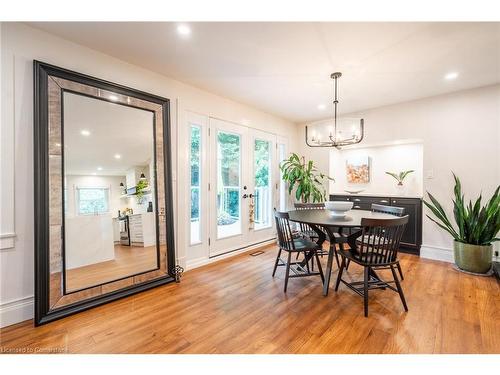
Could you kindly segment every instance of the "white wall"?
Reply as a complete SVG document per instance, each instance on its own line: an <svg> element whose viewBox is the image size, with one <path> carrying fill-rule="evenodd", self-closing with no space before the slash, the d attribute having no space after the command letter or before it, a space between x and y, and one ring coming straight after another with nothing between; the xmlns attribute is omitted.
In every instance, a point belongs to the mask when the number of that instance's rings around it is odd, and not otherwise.
<svg viewBox="0 0 500 375"><path fill-rule="evenodd" d="M363 142L368 145L407 139L421 139L423 144L423 190L431 192L443 205L451 216L452 212L453 179L451 172L454 171L461 179L466 198L476 198L481 191L484 197L490 197L500 180L500 84L469 90L368 110L347 116L358 116L365 119L365 138ZM422 256L452 261L452 241L449 235L424 216ZM310 154L312 150L319 150L316 157L322 162L328 157L329 149L311 149L304 144L304 123L298 129L300 148L304 154Z"/></svg>
<svg viewBox="0 0 500 375"><path fill-rule="evenodd" d="M2 188L2 215L1 236L11 231L15 234L13 247L0 250L0 270L1 274L0 297L0 324L3 326L31 318L33 311L32 301L34 280L33 249L33 127L33 60L35 59L165 97L171 99L171 120L173 153L174 205L177 197L177 174L178 164L184 168L187 163L187 150L178 150L178 142L185 141L177 137L177 127L186 125L182 115L186 109L279 134L290 139L291 147L295 144L296 127L293 123L250 107L196 88L57 37L19 23L2 23L0 31L1 40L2 88L1 110L2 128ZM185 258L185 248L177 244L177 257L182 265ZM14 181L15 189L8 187ZM177 230L183 225L175 225ZM9 173L15 170L15 176ZM15 204L10 208L10 201ZM4 166L6 160L11 161Z"/></svg>
<svg viewBox="0 0 500 375"><path fill-rule="evenodd" d="M345 190L359 190L363 189L363 194L390 194L422 197L423 191L423 145L420 143L413 143L409 144L377 146L375 147L358 147L334 152L333 149L330 153L330 175L336 180L330 183L330 193L336 193L345 194ZM351 184L347 182L346 171L346 162L350 157L366 156L370 158L370 182L367 184ZM404 170L412 170L416 171L410 174L405 178L403 191L397 188L397 181L392 177L386 174L386 171L399 173Z"/></svg>

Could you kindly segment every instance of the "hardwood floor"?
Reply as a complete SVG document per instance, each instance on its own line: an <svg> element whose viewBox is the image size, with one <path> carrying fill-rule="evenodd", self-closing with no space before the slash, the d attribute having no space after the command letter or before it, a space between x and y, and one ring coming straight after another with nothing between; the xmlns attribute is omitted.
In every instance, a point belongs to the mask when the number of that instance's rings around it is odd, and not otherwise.
<svg viewBox="0 0 500 375"><path fill-rule="evenodd" d="M130 246L114 245L115 259L107 261L72 269L66 271L67 275L67 290L72 291L86 288L125 277L157 268L157 251L156 246L143 247L137 246Z"/></svg>
<svg viewBox="0 0 500 375"><path fill-rule="evenodd" d="M284 268L280 267L275 278L270 277L277 248L271 246L264 249L264 254L254 257L246 253L184 273L181 284L170 284L133 296L36 328L29 321L0 330L0 352L22 351L88 353L500 353L500 284L492 277L476 277L455 271L451 264L423 259L401 253L402 265L406 280L402 282L410 312L405 313L397 294L388 290L372 291L370 295L370 314L368 318L363 317L363 300L342 284L336 294L332 289L328 297L323 297L319 277L290 279L287 294L283 293ZM360 269L352 264L346 277L360 277Z"/></svg>

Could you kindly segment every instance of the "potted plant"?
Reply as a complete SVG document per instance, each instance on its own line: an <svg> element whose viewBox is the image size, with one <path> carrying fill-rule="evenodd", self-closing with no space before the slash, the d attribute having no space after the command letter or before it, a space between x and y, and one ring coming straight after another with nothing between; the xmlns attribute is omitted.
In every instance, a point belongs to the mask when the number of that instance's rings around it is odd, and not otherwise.
<svg viewBox="0 0 500 375"><path fill-rule="evenodd" d="M144 197L145 191L148 187L148 182L145 180L139 180L136 185L136 195L138 203L139 204L143 204L144 202Z"/></svg>
<svg viewBox="0 0 500 375"><path fill-rule="evenodd" d="M282 172L282 179L289 184L288 189L289 194L291 195L293 190L296 186L295 195L296 200L306 204L312 200L312 203L319 202L324 202L326 199L326 190L324 186L325 179L332 180L334 179L318 171L312 160L306 161L304 157L300 157L296 154L292 152L291 156L280 164L280 169Z"/></svg>
<svg viewBox="0 0 500 375"><path fill-rule="evenodd" d="M430 202L424 200L425 205L430 209L436 218L427 217L449 233L454 239L454 256L457 267L462 270L469 272L482 274L486 273L491 269L492 261L492 243L500 239L496 237L500 229L500 204L499 187L497 187L493 195L487 203L481 207L481 194L474 204L470 201L466 206L464 199L459 178L453 173L455 181L453 206L453 210L455 222L457 229L453 227L443 208L433 195L427 192Z"/></svg>
<svg viewBox="0 0 500 375"><path fill-rule="evenodd" d="M402 171L398 173L385 171L385 173L391 176L396 179L398 183L397 185L399 186L403 186L403 182L406 177L411 173L415 171L413 170L409 170L405 171Z"/></svg>

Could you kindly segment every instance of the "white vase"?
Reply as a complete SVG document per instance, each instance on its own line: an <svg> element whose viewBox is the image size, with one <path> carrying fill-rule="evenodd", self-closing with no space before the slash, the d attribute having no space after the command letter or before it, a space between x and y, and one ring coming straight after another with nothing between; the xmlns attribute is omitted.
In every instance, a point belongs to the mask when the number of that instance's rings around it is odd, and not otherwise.
<svg viewBox="0 0 500 375"><path fill-rule="evenodd" d="M397 195L400 196L405 196L406 194L406 188L404 184L402 184L398 183L396 186Z"/></svg>

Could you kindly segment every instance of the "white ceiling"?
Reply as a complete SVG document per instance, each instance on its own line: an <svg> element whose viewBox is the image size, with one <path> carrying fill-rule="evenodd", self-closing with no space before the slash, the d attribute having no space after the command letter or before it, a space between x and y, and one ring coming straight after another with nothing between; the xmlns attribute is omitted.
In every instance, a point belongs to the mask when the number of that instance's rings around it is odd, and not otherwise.
<svg viewBox="0 0 500 375"><path fill-rule="evenodd" d="M339 111L346 113L500 82L500 23L253 23L189 23L193 33L188 37L181 37L176 33L177 23L106 23L31 23L31 25L129 62L253 106L296 122L308 121L328 117L331 113L332 85L329 74L341 70ZM452 81L445 80L443 75L452 71L459 72L459 77ZM328 104L325 110L316 108L320 104Z"/></svg>
<svg viewBox="0 0 500 375"><path fill-rule="evenodd" d="M128 169L139 166L147 166L152 158L153 148L153 113L142 110L70 93L64 93L64 155L65 173L75 175L106 175L125 176ZM81 134L82 129L91 133L86 136ZM116 159L115 154L119 154L122 158ZM99 166L103 170L98 170Z"/></svg>

